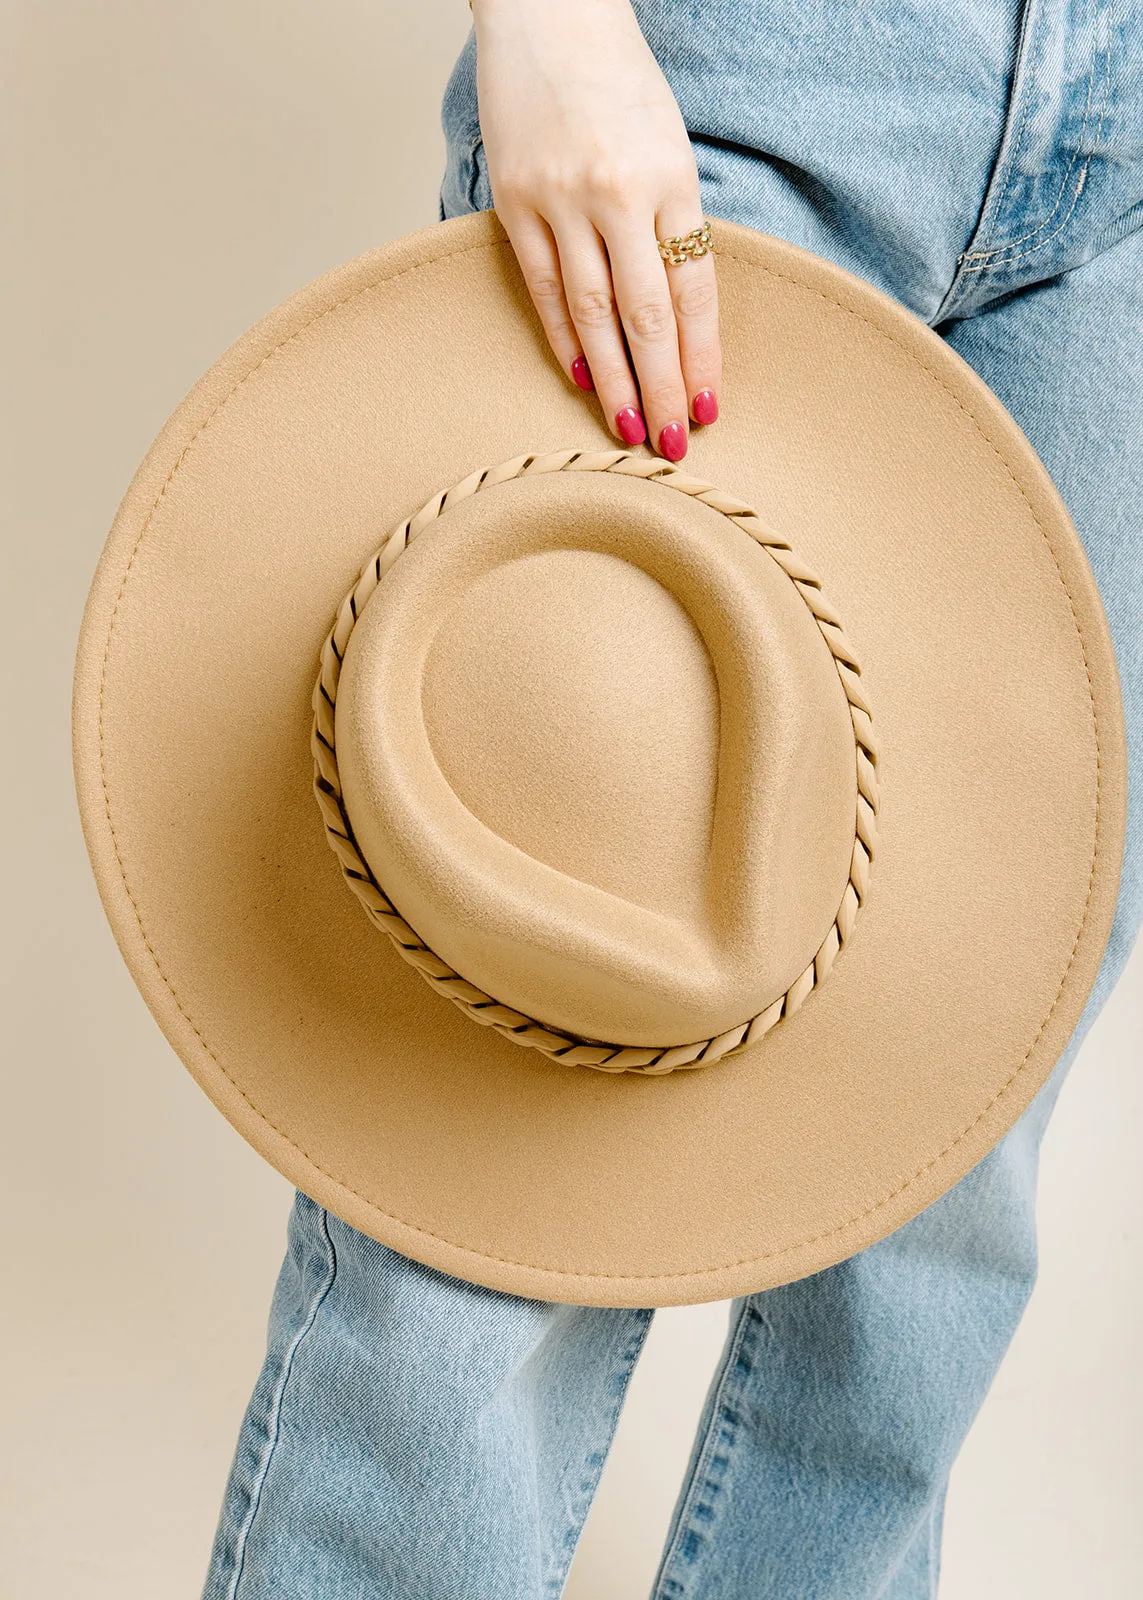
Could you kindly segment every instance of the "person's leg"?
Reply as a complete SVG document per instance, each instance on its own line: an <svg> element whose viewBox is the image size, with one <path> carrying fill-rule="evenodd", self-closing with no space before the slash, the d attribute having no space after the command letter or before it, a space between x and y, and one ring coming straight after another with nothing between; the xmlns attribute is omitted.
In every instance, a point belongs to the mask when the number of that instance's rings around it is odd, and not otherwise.
<svg viewBox="0 0 1143 1600"><path fill-rule="evenodd" d="M535 1600L560 1593L652 1312L613 1311L526 1300L477 1287L414 1263L364 1236L299 1194L271 1313L267 1356L240 1432L204 1592L204 1600L486 1600Z"/></svg>
<svg viewBox="0 0 1143 1600"><path fill-rule="evenodd" d="M207 1599L466 1596L558 1594L651 1313L553 1306L494 1294L416 1266L341 1224L299 1196L287 1260L275 1299L268 1357L239 1441L206 1589ZM660 1594L813 1596L877 1594L903 1600L933 1592L946 1469L1027 1296L1035 1266L1031 1201L1036 1147L1050 1098L1046 1092L994 1155L906 1231L829 1274L735 1305L735 1343L711 1397L660 1578ZM838 240L832 211L801 203L784 167L760 164L730 137L705 146L704 188L725 213L834 255ZM445 115L449 164L439 206L442 218L492 203L479 140L470 45L453 77ZM765 1590L768 1540L779 1553L794 1544L793 1512L805 1501L805 1540ZM931 1318L944 1312L962 1331L945 1342L952 1365L938 1371ZM758 177L758 187L716 182L715 159ZM853 1557L837 1546L855 1509ZM928 314L928 279L906 301Z"/></svg>
<svg viewBox="0 0 1143 1600"><path fill-rule="evenodd" d="M1047 1107L1041 1099L1006 1140L943 1198L889 1238L821 1274L734 1303L732 1341L713 1384L654 1590L655 1600L729 1600L748 1594L760 1600L917 1600L936 1594L940 1521L948 1472L1025 1306L1035 1277L1036 1249L1033 1209L1036 1147Z"/></svg>
<svg viewBox="0 0 1143 1600"><path fill-rule="evenodd" d="M1143 916L1143 474L1143 339L1143 236L1140 229L1075 269L1010 295L941 330L1010 408L1046 464L1077 525L1103 596L1117 651L1128 729L1130 827L1116 918L1095 987L1070 1045L1044 1088L1004 1140L941 1200L877 1245L821 1274L735 1303L726 1353L715 1376L654 1589L655 1600L738 1600L927 1600L936 1593L941 1515L949 1470L1024 1310L1036 1273L1035 1188L1039 1143L1066 1071L1126 962Z"/></svg>

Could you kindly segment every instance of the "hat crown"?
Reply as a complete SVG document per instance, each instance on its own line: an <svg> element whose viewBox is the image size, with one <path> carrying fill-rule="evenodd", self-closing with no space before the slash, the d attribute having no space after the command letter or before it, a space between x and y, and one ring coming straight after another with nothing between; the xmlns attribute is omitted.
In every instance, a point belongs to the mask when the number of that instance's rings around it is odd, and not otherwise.
<svg viewBox="0 0 1143 1600"><path fill-rule="evenodd" d="M652 476L578 470L519 476L442 503L361 606L346 646L337 694L336 742L345 812L368 870L428 950L496 1002L561 1033L633 1047L683 1046L713 1037L766 1010L807 972L834 925L851 873L857 793L854 722L834 654L792 576L742 524L691 494L668 493Z"/></svg>

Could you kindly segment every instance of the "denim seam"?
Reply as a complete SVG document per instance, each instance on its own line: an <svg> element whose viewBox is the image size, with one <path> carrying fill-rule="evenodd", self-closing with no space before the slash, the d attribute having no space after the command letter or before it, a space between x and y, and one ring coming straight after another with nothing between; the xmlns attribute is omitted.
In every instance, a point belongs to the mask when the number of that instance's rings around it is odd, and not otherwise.
<svg viewBox="0 0 1143 1600"><path fill-rule="evenodd" d="M1082 915L1055 995L1023 1057L980 1112L940 1151L872 1205L817 1235L761 1254L680 1272L641 1275L596 1273L587 1275L598 1281L657 1282L704 1277L736 1267L759 1264L836 1237L890 1203L946 1158L980 1123L1020 1077L1063 996L1087 923L1101 846L1102 746L1087 644L1071 594L1049 540L1023 486L999 447L991 440L972 410L938 374L877 321L794 275L724 250L720 253L789 283L840 309L901 350L953 400L994 453L1027 505L1029 513L1048 549L1070 608L1087 679L1095 745L1095 816L1089 879ZM306 1150L272 1121L233 1077L185 1007L151 943L127 874L111 811L103 730L103 709L107 667L117 614L138 552L162 500L198 441L214 420L254 374L318 322L380 286L422 269L428 263L423 260L372 280L329 303L265 353L232 386L191 434L144 518L127 561L108 627L100 671L98 741L105 813L122 888L134 915L142 944L179 1013L217 1069L263 1125L302 1157L309 1167L384 1219L466 1255L503 1265L522 1266L551 1278L580 1280L584 1276L477 1251L388 1211L311 1157ZM449 260L473 252L511 247L506 238L465 246L449 253Z"/></svg>
<svg viewBox="0 0 1143 1600"><path fill-rule="evenodd" d="M483 134L478 134L470 140L468 155L468 170L466 174L466 202L470 210L474 212L485 208L478 205L478 192L482 176L478 154L483 146Z"/></svg>
<svg viewBox="0 0 1143 1600"><path fill-rule="evenodd" d="M670 1578L670 1568L675 1559L681 1540L690 1529L690 1522L700 1483L705 1480L707 1464L713 1451L716 1431L722 1415L725 1398L733 1379L734 1369L748 1330L751 1302L747 1297L742 1304L734 1331L729 1341L713 1399L710 1416L700 1448L695 1457L688 1480L681 1490L682 1497L676 1524L655 1579L649 1600L666 1600L663 1585L668 1581L682 1585L683 1580ZM681 1595L674 1595L670 1600L681 1600Z"/></svg>
<svg viewBox="0 0 1143 1600"><path fill-rule="evenodd" d="M652 1309L640 1308L637 1313L641 1320L641 1327L633 1348L624 1353L620 1389L614 1405L606 1415L606 1433L608 1444L592 1482L582 1487L576 1506L583 1509L573 1513L572 1519L560 1551L561 1560L549 1577L548 1592L554 1597L561 1595L566 1585L569 1569L582 1534L587 1513L597 1488L614 1434L614 1429L623 1406L635 1367L641 1354L652 1319Z"/></svg>
<svg viewBox="0 0 1143 1600"><path fill-rule="evenodd" d="M937 1508L934 1507L930 1520L929 1533L929 1578L930 1594L927 1600L936 1600L938 1593L940 1569L940 1543Z"/></svg>
<svg viewBox="0 0 1143 1600"><path fill-rule="evenodd" d="M1053 277L1063 278L1085 268L1136 232L1143 232L1143 199L1108 224L1089 241L1081 258L1057 269ZM964 310L964 302L968 296L968 287L958 277L926 325L936 330L946 321L972 317L993 305L993 299L978 301L969 309ZM1024 290L1018 285L1010 285L1006 288L1001 284L994 290L997 296L1006 297Z"/></svg>
<svg viewBox="0 0 1143 1600"><path fill-rule="evenodd" d="M226 1600L236 1600L243 1573L246 1548L260 1506L262 1492L279 1438L281 1413L285 1393L298 1349L314 1325L319 1310L333 1283L336 1270L336 1256L329 1231L327 1213L323 1207L320 1212L320 1226L326 1249L326 1265L324 1275L313 1295L312 1303L287 1349L268 1410L268 1436L255 1472L246 1515L236 1540L232 1578L226 1593Z"/></svg>
<svg viewBox="0 0 1143 1600"><path fill-rule="evenodd" d="M1029 27L1036 29L1034 43L1029 45L1027 84L1014 82L1013 93L1021 96L1023 100L1022 112L1014 146L1010 156L1004 157L1001 149L1000 158L1006 160L1003 186L994 206L990 208L991 215L988 225L990 233L999 218L1010 187L1030 110L1044 37L1043 10L1042 0L1027 0L1028 5L1037 7L1029 17ZM973 256L988 253L987 248L978 252L964 251L958 258L958 265ZM1015 66L1018 79L1020 65L1019 60Z"/></svg>
<svg viewBox="0 0 1143 1600"><path fill-rule="evenodd" d="M935 1531L934 1512L934 1503L931 1499L905 1542L889 1560L889 1565L884 1570L884 1579L874 1593L870 1590L868 1600L888 1600L893 1597L922 1534L926 1534L927 1586L923 1597L918 1593L909 1600L936 1600L936 1586L934 1578L933 1560Z"/></svg>
<svg viewBox="0 0 1143 1600"><path fill-rule="evenodd" d="M981 271L990 266L1003 267L1025 259L1044 248L1065 229L1073 214L1083 190L1092 159L1090 154L1083 163L1069 208L1063 218L1050 234L1028 249L1011 256L1006 253L1035 238L1051 223L1062 203L1090 119L1092 94L1099 48L1099 0L1095 0L1093 23L1094 45L1089 77L1087 102L1077 141L1051 212L1037 227L1022 237L985 250L968 252L961 260L976 263L962 267L965 273ZM1098 144L1110 99L1111 73L1110 53L1113 22L1113 0L1109 0L1107 9L1108 35L1104 56L1104 84L1094 142ZM1003 262L994 259L1000 255L1005 255Z"/></svg>

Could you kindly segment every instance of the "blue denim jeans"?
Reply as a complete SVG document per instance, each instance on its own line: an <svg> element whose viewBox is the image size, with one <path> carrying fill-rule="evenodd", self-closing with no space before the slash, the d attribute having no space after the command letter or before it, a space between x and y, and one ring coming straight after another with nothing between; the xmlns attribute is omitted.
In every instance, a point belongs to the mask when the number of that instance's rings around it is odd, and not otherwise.
<svg viewBox="0 0 1143 1600"><path fill-rule="evenodd" d="M879 1244L811 1278L733 1302L724 1354L711 1386L653 1591L657 1600L919 1600L936 1594L942 1510L949 1470L1023 1311L1036 1274L1034 1195L1039 1143L1065 1071L1126 962L1143 910L1143 13L1139 0L802 0L798 6L723 0L639 0L640 22L677 96L695 148L707 214L734 218L803 245L880 285L936 329L984 378L1018 420L1053 476L1087 548L1115 638L1129 730L1129 837L1117 915L1098 980L1074 1037L1048 1084L999 1146L940 1200ZM559 1595L652 1313L527 1301L473 1286L400 1257L298 1196L270 1320L268 1355L241 1430L205 1591L207 1600L517 1600ZM442 217L493 203L479 135L471 37L446 89Z"/></svg>

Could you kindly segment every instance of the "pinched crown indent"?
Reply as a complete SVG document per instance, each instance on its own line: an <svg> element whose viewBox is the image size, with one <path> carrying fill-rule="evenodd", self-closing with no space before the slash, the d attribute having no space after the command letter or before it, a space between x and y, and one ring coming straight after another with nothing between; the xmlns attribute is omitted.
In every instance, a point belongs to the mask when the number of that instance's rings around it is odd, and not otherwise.
<svg viewBox="0 0 1143 1600"><path fill-rule="evenodd" d="M449 489L433 496L417 513L397 526L368 563L344 600L322 648L320 673L314 688L311 745L314 761L314 787L329 844L339 859L346 880L376 926L388 934L400 952L436 990L477 1020L517 1043L536 1048L557 1059L605 1071L660 1075L678 1068L703 1066L755 1043L778 1022L792 1015L827 974L850 933L865 897L875 848L879 797L876 748L870 710L860 684L860 668L838 617L822 596L820 583L782 538L767 528L749 505L659 459L634 456L627 452L567 450L543 455L526 455L473 473ZM718 1035L688 1044L632 1046L591 1039L546 1025L501 1002L473 984L435 953L401 916L370 869L356 841L342 791L335 743L335 712L341 667L355 623L380 581L409 542L452 507L494 485L556 472L605 472L652 482L694 498L743 529L790 580L827 644L849 708L856 767L856 812L848 878L837 911L817 952L795 979L760 1012Z"/></svg>

